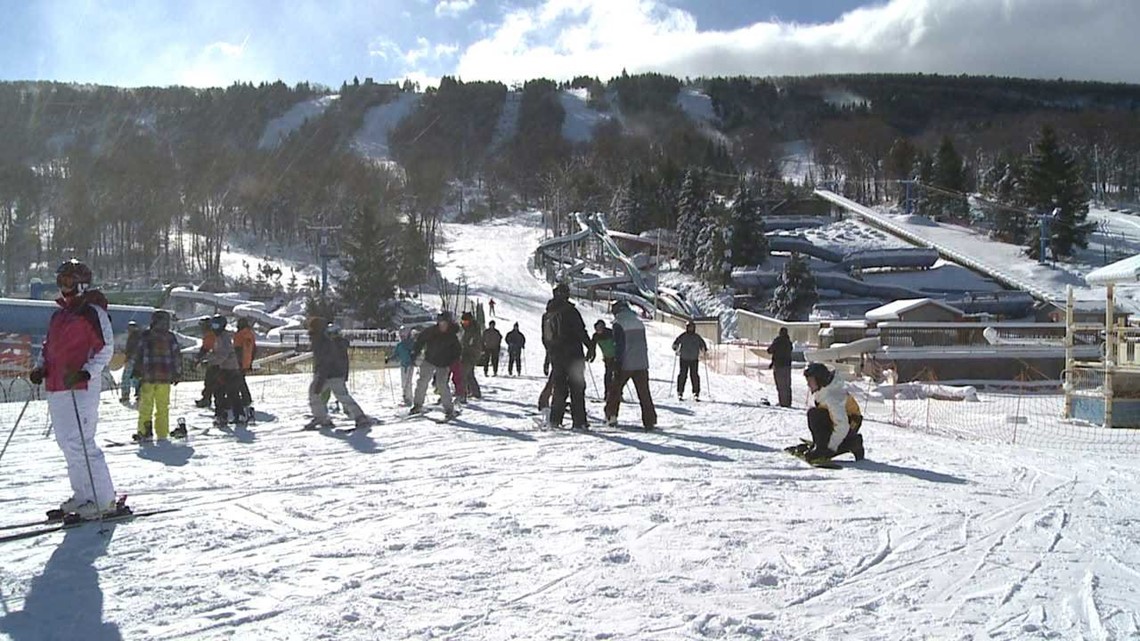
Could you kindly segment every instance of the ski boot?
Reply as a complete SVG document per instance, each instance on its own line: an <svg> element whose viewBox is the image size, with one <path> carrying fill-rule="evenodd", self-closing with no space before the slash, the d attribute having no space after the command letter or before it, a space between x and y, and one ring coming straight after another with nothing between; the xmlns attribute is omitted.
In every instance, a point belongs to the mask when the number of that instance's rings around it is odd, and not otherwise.
<svg viewBox="0 0 1140 641"><path fill-rule="evenodd" d="M195 402L195 406L199 408L208 408L211 403L210 399L206 398L202 398L204 399L199 399Z"/></svg>
<svg viewBox="0 0 1140 641"><path fill-rule="evenodd" d="M245 409L246 419L246 423L254 423L256 419L256 414L253 407L250 406Z"/></svg>
<svg viewBox="0 0 1140 641"><path fill-rule="evenodd" d="M323 429L330 429L334 426L332 421L326 418L322 419L313 418L301 429L309 431Z"/></svg>
<svg viewBox="0 0 1140 641"><path fill-rule="evenodd" d="M179 418L177 421L177 427L170 432L170 436L174 438L185 439L187 436L187 430L185 418Z"/></svg>
<svg viewBox="0 0 1140 641"><path fill-rule="evenodd" d="M355 424L355 429L360 430L369 428L377 423L376 419L366 415L361 415L356 418L354 422Z"/></svg>
<svg viewBox="0 0 1140 641"><path fill-rule="evenodd" d="M153 431L151 422L147 421L144 425L143 430L132 435L132 441L137 444L145 444L150 442L153 437Z"/></svg>

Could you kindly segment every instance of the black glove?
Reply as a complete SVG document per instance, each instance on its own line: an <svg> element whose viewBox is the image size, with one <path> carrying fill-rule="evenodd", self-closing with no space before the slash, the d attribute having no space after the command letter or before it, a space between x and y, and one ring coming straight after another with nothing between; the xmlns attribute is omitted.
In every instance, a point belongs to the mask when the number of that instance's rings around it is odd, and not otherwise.
<svg viewBox="0 0 1140 641"><path fill-rule="evenodd" d="M596 358L596 354L595 350L592 348L590 349L589 349L586 356L586 360L589 362L593 362Z"/></svg>
<svg viewBox="0 0 1140 641"><path fill-rule="evenodd" d="M41 385L45 377L45 370L41 367L37 367L30 371L28 375L28 380L34 385Z"/></svg>
<svg viewBox="0 0 1140 641"><path fill-rule="evenodd" d="M82 383L84 383L90 380L91 376L89 372L85 370L80 370L68 373L64 378L64 383L67 388L71 389Z"/></svg>

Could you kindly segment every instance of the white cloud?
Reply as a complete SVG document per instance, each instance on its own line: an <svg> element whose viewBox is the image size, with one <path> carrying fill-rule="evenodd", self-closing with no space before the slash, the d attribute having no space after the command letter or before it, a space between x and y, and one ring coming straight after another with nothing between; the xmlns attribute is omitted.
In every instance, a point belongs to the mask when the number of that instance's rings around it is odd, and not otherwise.
<svg viewBox="0 0 1140 641"><path fill-rule="evenodd" d="M436 17L455 17L473 8L476 4L476 0L440 0L436 5L434 10Z"/></svg>
<svg viewBox="0 0 1140 641"><path fill-rule="evenodd" d="M249 40L248 34L240 44L236 44L223 41L215 42L208 45L204 48L204 55L209 56L220 55L224 57L235 58L243 57L246 46Z"/></svg>
<svg viewBox="0 0 1140 641"><path fill-rule="evenodd" d="M458 45L452 44L433 44L424 37L418 37L416 47L403 53L402 58L408 66L414 66L421 61L437 61L455 56L459 49Z"/></svg>
<svg viewBox="0 0 1140 641"><path fill-rule="evenodd" d="M658 71L683 76L720 75L794 75L819 73L894 72L962 73L1140 82L1140 65L1135 64L1135 34L1140 28L1140 3L1136 0L898 0L849 12L832 23L813 25L761 22L730 31L700 31L693 16L660 0L545 0L536 7L509 11L498 26L462 52L455 71L466 80L493 79L511 82L537 77L567 78L581 74L609 77L628 71Z"/></svg>
<svg viewBox="0 0 1140 641"><path fill-rule="evenodd" d="M370 57L378 58L385 61L390 61L402 58L403 53L399 45L392 40L386 37L378 37L370 41L368 47L368 53Z"/></svg>

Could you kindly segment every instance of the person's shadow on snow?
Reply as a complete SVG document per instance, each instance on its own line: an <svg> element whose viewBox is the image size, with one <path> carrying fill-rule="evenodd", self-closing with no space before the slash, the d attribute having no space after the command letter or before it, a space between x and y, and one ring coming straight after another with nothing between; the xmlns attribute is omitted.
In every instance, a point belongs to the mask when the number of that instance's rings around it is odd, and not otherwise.
<svg viewBox="0 0 1140 641"><path fill-rule="evenodd" d="M188 445L156 445L152 446L144 447L138 449L138 457L145 459L160 462L166 465L178 467L186 465L195 452L194 448Z"/></svg>
<svg viewBox="0 0 1140 641"><path fill-rule="evenodd" d="M0 621L0 633L6 634L14 641L68 641L78 639L93 641L121 641L123 637L116 623L102 621L104 600L94 562L106 552L106 545L113 533L114 525L106 525L109 531L101 535L97 525L92 524L65 531L63 540L50 557L41 574L33 579L21 610L8 612Z"/></svg>

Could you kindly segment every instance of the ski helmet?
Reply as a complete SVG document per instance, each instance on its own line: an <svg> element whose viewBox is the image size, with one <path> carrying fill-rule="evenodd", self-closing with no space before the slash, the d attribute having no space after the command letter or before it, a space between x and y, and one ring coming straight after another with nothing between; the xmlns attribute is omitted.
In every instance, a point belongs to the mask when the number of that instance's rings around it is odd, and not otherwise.
<svg viewBox="0 0 1140 641"><path fill-rule="evenodd" d="M820 387L824 387L831 383L834 376L833 372L821 363L816 362L808 365L804 370L804 378L813 378Z"/></svg>
<svg viewBox="0 0 1140 641"><path fill-rule="evenodd" d="M84 263L74 258L72 258L60 264L56 272L57 280L56 278L57 285L62 291L63 287L63 278L71 278L71 285L76 293L81 293L89 287L93 278L92 270Z"/></svg>
<svg viewBox="0 0 1140 641"><path fill-rule="evenodd" d="M138 325L137 321L133 320L128 321L128 329L137 329Z"/></svg>
<svg viewBox="0 0 1140 641"><path fill-rule="evenodd" d="M340 335L341 331L342 331L340 326L334 323L329 323L327 326L326 331L328 334L333 336Z"/></svg>
<svg viewBox="0 0 1140 641"><path fill-rule="evenodd" d="M410 336L411 332L410 328L404 325L401 325L398 330L398 334L401 340L407 339Z"/></svg>
<svg viewBox="0 0 1140 641"><path fill-rule="evenodd" d="M210 319L209 324L210 329L216 332L220 332L226 329L227 321L225 315L216 315Z"/></svg>
<svg viewBox="0 0 1140 641"><path fill-rule="evenodd" d="M598 319L595 324L594 327L597 329L604 329L606 326L605 321L602 319Z"/></svg>
<svg viewBox="0 0 1140 641"><path fill-rule="evenodd" d="M613 303L610 308L611 314L616 315L623 312L629 311L629 305L623 300L618 300Z"/></svg>

